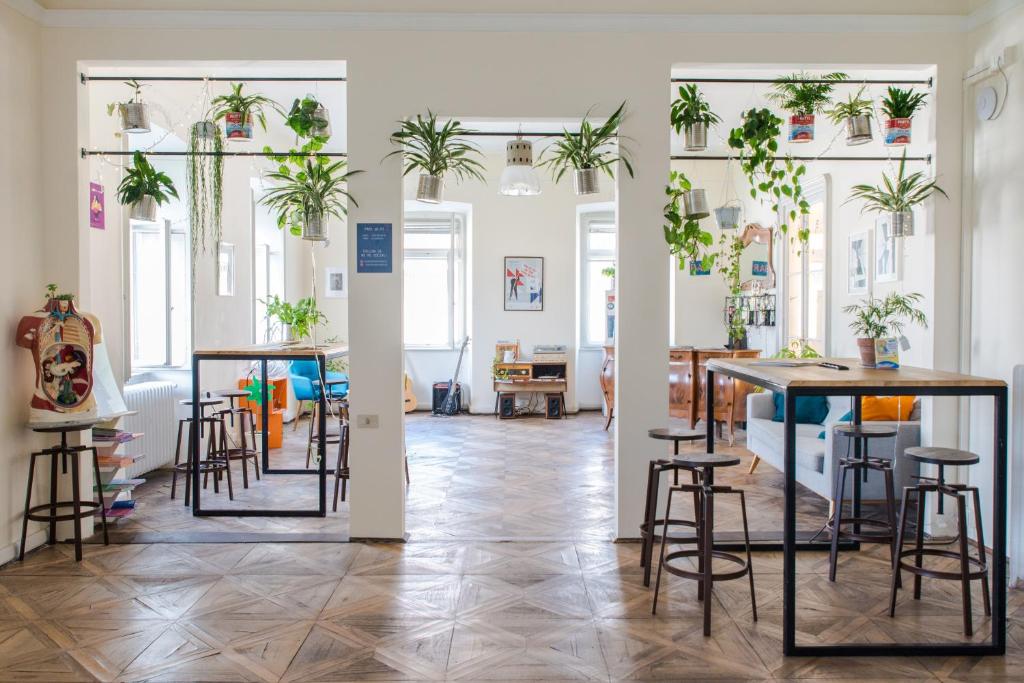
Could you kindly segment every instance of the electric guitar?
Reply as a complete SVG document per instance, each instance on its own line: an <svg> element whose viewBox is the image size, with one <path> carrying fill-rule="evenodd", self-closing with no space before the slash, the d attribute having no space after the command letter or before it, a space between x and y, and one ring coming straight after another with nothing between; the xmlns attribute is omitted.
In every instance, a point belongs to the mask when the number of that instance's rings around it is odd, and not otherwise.
<svg viewBox="0 0 1024 683"><path fill-rule="evenodd" d="M412 381L408 374L404 374L403 399L403 409L406 414L415 410L417 406L417 401L413 391L413 386Z"/></svg>
<svg viewBox="0 0 1024 683"><path fill-rule="evenodd" d="M467 345L470 337L466 336L461 345L460 351L454 373L452 378L448 384L447 392L441 407L440 414L450 416L456 415L460 409L457 390L459 375L464 354Z"/></svg>

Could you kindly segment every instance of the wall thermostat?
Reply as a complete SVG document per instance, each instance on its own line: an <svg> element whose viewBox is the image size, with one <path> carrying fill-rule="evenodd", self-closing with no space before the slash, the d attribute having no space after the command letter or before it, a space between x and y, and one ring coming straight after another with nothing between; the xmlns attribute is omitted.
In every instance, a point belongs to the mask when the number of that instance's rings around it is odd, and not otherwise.
<svg viewBox="0 0 1024 683"><path fill-rule="evenodd" d="M990 86L985 86L978 89L976 95L976 111L979 119L984 120L991 120L995 114L998 102L998 96L994 87Z"/></svg>

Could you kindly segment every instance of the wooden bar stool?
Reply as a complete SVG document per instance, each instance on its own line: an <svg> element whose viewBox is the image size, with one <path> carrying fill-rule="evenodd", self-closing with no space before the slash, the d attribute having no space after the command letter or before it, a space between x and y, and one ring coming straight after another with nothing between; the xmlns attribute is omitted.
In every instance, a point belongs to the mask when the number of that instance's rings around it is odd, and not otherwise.
<svg viewBox="0 0 1024 683"><path fill-rule="evenodd" d="M236 415L239 422L237 442L232 436L228 436L225 442L221 445L221 449L226 452L229 459L242 461L242 470L243 488L248 489L248 460L252 459L253 466L256 479L260 480L260 469L257 445L254 414L248 406L235 406L236 399L249 397L250 392L238 389L219 390L216 395L228 400L229 407L217 412L222 418L226 418L230 426L234 429ZM222 433L227 434L226 429Z"/></svg>
<svg viewBox="0 0 1024 683"><path fill-rule="evenodd" d="M680 465L665 459L649 461L647 485L644 512L644 520L640 527L640 534L642 542L640 564L644 569L644 586L650 586L651 564L654 544L661 541L661 535L654 532L659 526L665 532L668 526L680 526L697 529L697 515L699 515L699 496L694 494L695 520L665 519L656 518L661 476L665 472L672 472L674 485L679 485L679 470L690 472L693 485L699 485L699 475L697 470ZM673 442L673 454L678 457L680 442L694 442L706 439L706 435L692 430L685 430L674 428L656 428L648 431L649 438L660 440L669 440ZM670 536L669 540L675 543L693 542L690 538Z"/></svg>
<svg viewBox="0 0 1024 683"><path fill-rule="evenodd" d="M338 453L334 476L334 490L332 511L336 512L339 498L339 484L341 501L346 501L347 485L350 477L349 460L349 426L348 401L340 401L338 408L339 424Z"/></svg>
<svg viewBox="0 0 1024 683"><path fill-rule="evenodd" d="M893 459L869 457L868 448L871 439L896 437L897 429L893 426L862 424L843 424L835 426L833 434L847 438L850 445L858 444L852 456L849 447L847 456L839 459L833 490L833 513L825 526L831 535L829 580L834 582L836 578L839 543L841 539L851 540L866 543L889 544L892 560L896 555L896 530L897 524L893 477ZM861 482L866 480L869 471L881 472L884 478L886 520L882 520L863 517L861 511L860 496ZM851 516L844 518L842 514L846 490L846 478L848 473L852 473L854 491ZM852 531L843 531L843 525L852 525ZM870 532L861 527L872 527Z"/></svg>
<svg viewBox="0 0 1024 683"><path fill-rule="evenodd" d="M917 486L905 487L900 513L900 522L896 545L890 600L889 616L894 618L899 576L904 569L914 575L914 599L919 601L921 594L921 577L959 581L961 585L964 634L973 636L973 625L971 605L971 580L981 580L985 616L991 616L991 606L979 491L977 487L944 482L944 468L951 466L968 466L980 462L979 456L971 452L950 448L928 447L913 447L905 449L904 456L919 463L938 465L937 478L921 478ZM959 550L955 551L923 546L926 495L930 492L937 493L940 501L944 495L953 498L957 506L957 535ZM903 549L904 544L908 502L911 492L918 497L915 546L907 551ZM978 558L972 557L969 552L967 516L966 509L968 495L973 495L976 540L978 548ZM923 567L924 556L951 558L959 562L959 571L944 571ZM913 564L903 561L904 558L913 558Z"/></svg>
<svg viewBox="0 0 1024 683"><path fill-rule="evenodd" d="M175 498L177 477L179 473L185 474L185 496L184 503L187 507L190 502L192 478L193 444L194 439L202 440L204 431L208 434L206 456L196 464L203 477L203 485L205 490L210 472L214 474L214 492L219 493L219 476L223 471L227 476L229 499L233 501L233 487L230 475L230 458L221 457L220 446L225 439L223 415L215 417L201 417L199 429L194 429L192 417L179 419L174 462L172 470L171 500ZM181 462L182 435L187 427L186 454L185 462ZM221 430L219 436L217 432L218 426Z"/></svg>
<svg viewBox="0 0 1024 683"><path fill-rule="evenodd" d="M102 520L104 545L109 545L105 503L99 467L98 452L95 447L83 446L68 446L68 433L91 429L99 421L90 421L77 424L33 427L34 432L47 434L60 433L60 444L31 454L20 548L19 561L24 560L28 520L47 522L49 526L47 544L56 544L56 524L61 521L72 521L74 527L75 561L82 561L82 519L99 514ZM36 458L50 457L50 502L31 506ZM80 470L80 456L87 452L91 453L98 501L81 499L79 480ZM58 501L58 456L62 463L63 475L68 473L67 463L70 457L71 467L72 501ZM72 512L61 514L58 509L70 507Z"/></svg>
<svg viewBox="0 0 1024 683"><path fill-rule="evenodd" d="M699 496L700 510L697 533L697 548L680 550L666 554L667 534L662 534L659 566L655 586L652 614L656 613L662 570L678 576L698 581L698 599L704 602L703 631L705 636L711 635L711 611L713 583L749 576L753 619L757 621L756 603L744 492L740 489L714 485L714 469L738 465L741 461L738 457L714 453L694 453L676 457L673 462L700 471L701 485L681 485L670 487L665 517L669 517L673 493L695 493ZM714 549L714 497L724 495L737 494L740 498L746 554L746 560L737 555ZM697 571L673 565L671 561L695 556L699 562ZM740 567L731 571L713 572L713 559L724 560Z"/></svg>

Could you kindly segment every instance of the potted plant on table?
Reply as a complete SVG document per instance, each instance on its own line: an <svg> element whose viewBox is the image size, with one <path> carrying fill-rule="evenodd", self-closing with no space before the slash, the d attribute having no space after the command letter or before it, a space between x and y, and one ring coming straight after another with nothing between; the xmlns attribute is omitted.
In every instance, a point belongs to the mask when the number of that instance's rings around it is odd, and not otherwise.
<svg viewBox="0 0 1024 683"><path fill-rule="evenodd" d="M885 145L890 146L904 146L911 142L912 117L924 104L926 97L925 93L918 93L911 89L903 89L890 86L881 103L882 112L886 115L885 128Z"/></svg>
<svg viewBox="0 0 1024 683"><path fill-rule="evenodd" d="M156 222L158 206L168 202L171 197L178 198L178 193L170 177L154 168L141 152L136 151L133 156L133 166L126 168L125 175L117 189L117 197L121 205L130 207L130 219L150 223Z"/></svg>
<svg viewBox="0 0 1024 683"><path fill-rule="evenodd" d="M715 259L715 253L707 253L706 248L713 244L712 234L700 228L699 220L708 216L706 201L703 197L704 190L692 190L690 182L683 173L672 171L665 191L669 201L664 207L664 215L666 223L663 227L665 241L670 247L670 253L678 257L680 270L695 264L701 271L711 267ZM690 196L697 192L701 193L701 198L695 199Z"/></svg>
<svg viewBox="0 0 1024 683"><path fill-rule="evenodd" d="M768 97L779 106L790 113L788 141L796 143L811 142L814 138L815 115L822 112L830 103L834 84L846 80L847 74L839 72L828 73L816 79L802 71L776 81Z"/></svg>
<svg viewBox="0 0 1024 683"><path fill-rule="evenodd" d="M402 148L390 153L385 158L400 154L404 155L404 176L416 170L420 171L416 197L418 201L435 204L442 202L443 178L448 175L455 176L460 182L468 178L484 181L484 167L478 157L482 154L476 145L459 137L473 132L463 127L460 121L453 119L438 127L436 114L428 110L426 118L419 114L413 119L399 122L400 127L389 139Z"/></svg>
<svg viewBox="0 0 1024 683"><path fill-rule="evenodd" d="M835 125L845 125L847 135L845 143L849 146L861 145L872 141L873 137L871 123L873 108L872 101L864 97L864 88L863 86L854 94L849 95L846 101L836 103L826 114Z"/></svg>
<svg viewBox="0 0 1024 683"><path fill-rule="evenodd" d="M276 318L283 327L285 339L292 341L300 341L312 338L317 326L327 324L328 320L325 314L319 310L315 299L311 297L302 298L295 304L288 303L275 295L268 300L260 300L266 307L266 315L270 318Z"/></svg>
<svg viewBox="0 0 1024 683"><path fill-rule="evenodd" d="M618 129L625 115L625 100L602 125L596 126L589 120L589 110L581 122L579 133L572 133L565 129L557 142L544 150L537 165L549 168L556 183L571 169L573 173L573 183L576 196L599 193L598 172L605 172L610 178L614 178L613 166L621 161L630 177L634 175L628 151L623 148ZM618 151L612 147L618 139Z"/></svg>
<svg viewBox="0 0 1024 683"><path fill-rule="evenodd" d="M860 199L864 201L862 212L889 213L891 218L892 234L897 237L911 236L914 232L913 207L925 201L936 191L948 198L944 190L920 171L907 175L905 171L906 155L904 150L895 179L884 173L881 186L873 186L865 184L854 185L849 200Z"/></svg>
<svg viewBox="0 0 1024 683"><path fill-rule="evenodd" d="M277 184L260 199L260 203L276 211L278 227L283 229L287 226L292 234L311 241L327 241L327 221L329 216L340 218L347 214L347 202L359 206L347 189L348 178L362 171L346 171L346 161L342 160L331 163L323 157L307 158L302 168L293 170L291 166L282 163L278 170L267 174L265 178L270 182Z"/></svg>
<svg viewBox="0 0 1024 683"><path fill-rule="evenodd" d="M123 82L133 90L132 98L124 102L115 102L107 105L108 115L113 116L115 111L119 112L122 133L147 133L151 131L148 104L142 102L141 91L144 86L135 79Z"/></svg>
<svg viewBox="0 0 1024 683"><path fill-rule="evenodd" d="M258 121L262 129L266 131L266 108L271 109L285 115L284 111L278 103L267 97L259 94L245 95L242 92L245 83L231 83L232 93L215 97L211 101L213 122L224 121L225 129L225 136L228 140L247 141L252 140L253 121Z"/></svg>
<svg viewBox="0 0 1024 683"><path fill-rule="evenodd" d="M927 329L927 317L916 306L924 297L918 293L903 294L892 292L883 299L871 297L858 304L849 305L843 308L843 312L855 316L848 326L857 336L857 341L862 366L869 367L876 367L876 349L879 341L889 340L901 334L906 324L917 324Z"/></svg>
<svg viewBox="0 0 1024 683"><path fill-rule="evenodd" d="M704 151L707 147L707 136L710 125L720 123L720 117L714 113L695 83L681 85L678 90L679 96L671 105L670 121L677 134L682 132L684 136L684 146L686 151Z"/></svg>

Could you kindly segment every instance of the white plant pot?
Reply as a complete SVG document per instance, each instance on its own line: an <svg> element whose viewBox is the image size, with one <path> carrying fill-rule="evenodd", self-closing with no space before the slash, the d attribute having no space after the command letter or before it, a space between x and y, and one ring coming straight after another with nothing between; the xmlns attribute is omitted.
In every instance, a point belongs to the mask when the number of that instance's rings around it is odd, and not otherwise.
<svg viewBox="0 0 1024 683"><path fill-rule="evenodd" d="M157 217L158 205L154 197L149 195L145 195L137 202L131 205L130 214L130 219L141 222L153 223L157 222Z"/></svg>
<svg viewBox="0 0 1024 683"><path fill-rule="evenodd" d="M120 103L118 107L121 123L122 132L133 134L149 133L151 129L150 124L148 105L144 103Z"/></svg>

